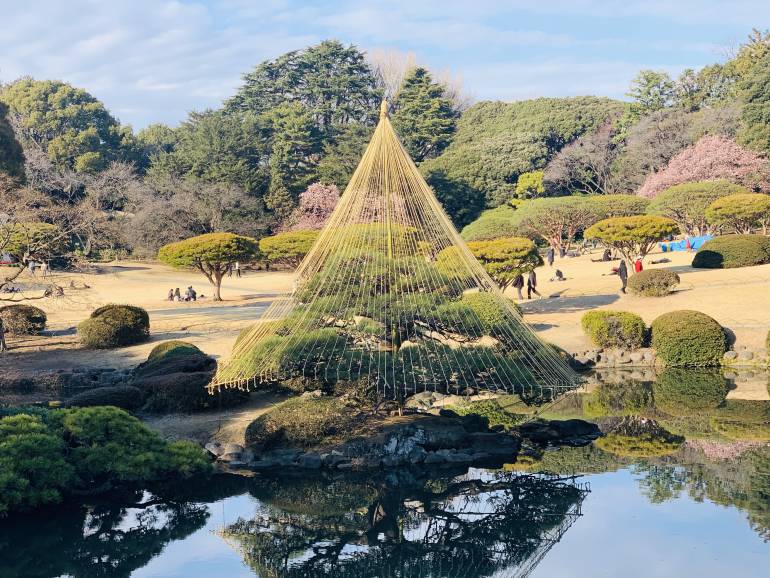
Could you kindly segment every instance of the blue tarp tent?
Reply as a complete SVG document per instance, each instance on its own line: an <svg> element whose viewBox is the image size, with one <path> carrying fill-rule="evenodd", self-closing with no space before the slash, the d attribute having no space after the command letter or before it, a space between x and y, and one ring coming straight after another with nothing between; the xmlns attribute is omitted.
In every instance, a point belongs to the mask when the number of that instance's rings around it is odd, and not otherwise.
<svg viewBox="0 0 770 578"><path fill-rule="evenodd" d="M660 243L661 249L664 252L683 251L687 251L687 239L682 239L684 240ZM711 235L702 235L704 236L689 237L690 243L691 250L697 250L707 241L714 237Z"/></svg>

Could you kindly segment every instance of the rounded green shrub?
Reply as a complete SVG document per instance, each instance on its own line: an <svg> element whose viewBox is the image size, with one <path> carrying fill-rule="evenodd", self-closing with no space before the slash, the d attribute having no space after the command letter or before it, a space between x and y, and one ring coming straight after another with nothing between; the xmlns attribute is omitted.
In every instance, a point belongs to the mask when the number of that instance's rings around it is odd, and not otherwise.
<svg viewBox="0 0 770 578"><path fill-rule="evenodd" d="M619 311L600 310L587 312L582 318L581 323L584 331L595 345L601 347L618 347L630 349L640 348L644 345L647 330L643 319L634 313Z"/></svg>
<svg viewBox="0 0 770 578"><path fill-rule="evenodd" d="M362 423L364 418L361 413L346 405L341 399L333 397L296 397L287 400L260 416L247 427L245 438L247 445L264 449L279 447L288 447L307 448L319 444L342 439L351 434Z"/></svg>
<svg viewBox="0 0 770 578"><path fill-rule="evenodd" d="M190 355L203 354L199 348L191 343L180 340L169 340L161 343L155 346L148 355L148 361L155 362L172 357L184 355Z"/></svg>
<svg viewBox="0 0 770 578"><path fill-rule="evenodd" d="M123 346L143 342L149 338L149 316L145 310L137 306L111 304L99 308L92 312L91 316L79 324L77 330L81 341L85 347L102 349Z"/></svg>
<svg viewBox="0 0 770 578"><path fill-rule="evenodd" d="M701 312L688 310L681 310L667 313L660 316L652 324L652 345L655 349L659 358L671 366L714 366L719 365L726 350L727 344L725 332L716 320Z"/></svg>
<svg viewBox="0 0 770 578"><path fill-rule="evenodd" d="M655 407L666 414L674 416L695 416L710 413L724 401L728 392L728 383L720 371L697 370L666 367L657 377L653 385L653 394Z"/></svg>
<svg viewBox="0 0 770 578"><path fill-rule="evenodd" d="M765 237L761 235L743 234L718 236L703 244L696 254L692 262L693 268L735 268L759 265L770 263L770 237Z"/></svg>
<svg viewBox="0 0 770 578"><path fill-rule="evenodd" d="M653 269L642 271L631 276L628 281L628 288L632 294L653 297L660 297L668 295L680 282L680 278L675 272L663 269Z"/></svg>
<svg viewBox="0 0 770 578"><path fill-rule="evenodd" d="M40 333L45 327L47 321L47 317L44 311L36 307L22 304L12 304L0 308L0 319L2 319L4 330L11 334L26 335L32 335Z"/></svg>
<svg viewBox="0 0 770 578"><path fill-rule="evenodd" d="M100 387L85 391L78 394L67 400L65 406L73 407L113 406L130 411L134 411L141 407L142 401L142 391L133 386L121 385L114 386Z"/></svg>

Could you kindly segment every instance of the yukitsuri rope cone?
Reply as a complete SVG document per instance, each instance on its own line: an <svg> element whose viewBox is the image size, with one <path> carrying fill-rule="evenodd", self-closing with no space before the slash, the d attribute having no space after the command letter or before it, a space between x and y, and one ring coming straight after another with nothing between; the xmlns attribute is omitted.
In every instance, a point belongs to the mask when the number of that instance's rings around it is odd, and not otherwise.
<svg viewBox="0 0 770 578"><path fill-rule="evenodd" d="M387 116L387 103L383 102L379 124L336 209L296 272L293 292L273 302L259 321L236 341L230 360L221 366L211 387L251 387L266 382L330 385L342 381L377 393L380 398L400 400L409 395L426 390L455 394L484 390L518 393L526 397L550 398L577 385L578 378L552 347L541 342L523 321L514 304L507 299L470 252L397 137Z"/></svg>

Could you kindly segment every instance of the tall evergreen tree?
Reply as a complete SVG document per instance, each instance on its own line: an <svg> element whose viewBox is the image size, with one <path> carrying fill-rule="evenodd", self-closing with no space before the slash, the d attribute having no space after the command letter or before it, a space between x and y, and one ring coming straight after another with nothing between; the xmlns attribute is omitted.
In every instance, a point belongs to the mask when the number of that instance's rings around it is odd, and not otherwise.
<svg viewBox="0 0 770 578"><path fill-rule="evenodd" d="M227 111L248 111L260 114L287 102L300 104L307 109L315 125L323 136L332 135L338 126L354 123L374 124L382 91L377 87L376 80L362 53L352 45L347 47L338 41L330 40L302 50L290 52L270 61L263 62L243 77L244 84L226 104Z"/></svg>
<svg viewBox="0 0 770 578"><path fill-rule="evenodd" d="M447 97L445 88L440 84L433 81L429 71L418 66L408 73L394 103L395 112L392 116L392 123L413 159L417 162L437 156L449 145L456 128L456 121L459 116L458 112L454 109L452 100Z"/></svg>
<svg viewBox="0 0 770 578"><path fill-rule="evenodd" d="M0 172L4 172L14 178L19 178L23 176L24 172L24 157L22 148L16 138L12 128L6 118L7 110L7 106L0 102Z"/></svg>
<svg viewBox="0 0 770 578"><path fill-rule="evenodd" d="M742 125L738 139L740 143L750 148L761 151L770 151L770 53L768 53L751 68L742 82L740 95L744 103L741 117Z"/></svg>

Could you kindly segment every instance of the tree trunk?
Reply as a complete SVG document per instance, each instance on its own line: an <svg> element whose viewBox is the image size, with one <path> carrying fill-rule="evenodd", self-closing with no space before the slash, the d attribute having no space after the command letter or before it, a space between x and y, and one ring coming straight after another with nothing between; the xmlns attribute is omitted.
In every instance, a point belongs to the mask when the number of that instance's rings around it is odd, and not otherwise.
<svg viewBox="0 0 770 578"><path fill-rule="evenodd" d="M221 283L223 274L219 271L215 271L213 276L214 280L213 284L214 286L214 301L222 301L220 293L221 287Z"/></svg>

